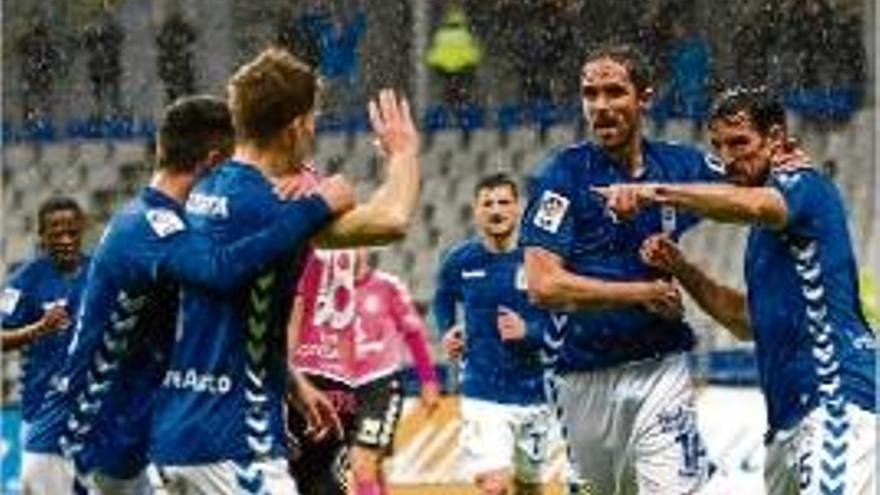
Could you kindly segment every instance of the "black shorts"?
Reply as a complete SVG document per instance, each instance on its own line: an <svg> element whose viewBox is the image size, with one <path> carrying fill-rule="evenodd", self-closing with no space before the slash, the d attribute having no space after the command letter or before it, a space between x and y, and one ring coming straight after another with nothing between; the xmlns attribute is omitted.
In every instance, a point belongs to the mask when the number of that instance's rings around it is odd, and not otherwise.
<svg viewBox="0 0 880 495"><path fill-rule="evenodd" d="M361 385L355 389L356 408L353 429L350 443L373 449L378 449L389 455L393 447L394 434L402 411L402 398L401 387L399 377L395 374Z"/></svg>
<svg viewBox="0 0 880 495"><path fill-rule="evenodd" d="M354 388L340 382L322 377L307 375L312 384L327 395L340 417L345 437L341 439L331 436L316 442L305 435L306 421L297 411L291 408L288 419L289 429L293 436L291 450L291 471L304 495L339 495L347 493L345 485L348 468L348 449L352 444L381 451L383 455L391 455L395 430L402 411L402 397L400 385L397 375L393 374Z"/></svg>

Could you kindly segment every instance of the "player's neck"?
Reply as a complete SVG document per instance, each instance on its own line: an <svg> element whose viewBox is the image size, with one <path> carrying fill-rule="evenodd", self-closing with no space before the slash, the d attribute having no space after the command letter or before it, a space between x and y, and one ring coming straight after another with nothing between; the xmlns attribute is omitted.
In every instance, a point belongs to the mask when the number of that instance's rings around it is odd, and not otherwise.
<svg viewBox="0 0 880 495"><path fill-rule="evenodd" d="M233 159L239 162L255 167L267 178L271 178L280 176L290 173L290 158L289 153L278 152L270 148L262 148L249 144L240 144L236 146Z"/></svg>
<svg viewBox="0 0 880 495"><path fill-rule="evenodd" d="M626 145L616 149L606 150L625 171L630 178L639 178L644 172L644 162L642 152L642 139L639 137Z"/></svg>
<svg viewBox="0 0 880 495"><path fill-rule="evenodd" d="M517 240L515 234L509 234L498 236L494 236L490 234L482 234L481 236L485 247L491 252L499 253L511 251L515 248Z"/></svg>
<svg viewBox="0 0 880 495"><path fill-rule="evenodd" d="M166 170L159 170L154 174L150 184L151 187L158 190L177 201L179 204L184 204L195 182L195 177L189 173L176 173Z"/></svg>

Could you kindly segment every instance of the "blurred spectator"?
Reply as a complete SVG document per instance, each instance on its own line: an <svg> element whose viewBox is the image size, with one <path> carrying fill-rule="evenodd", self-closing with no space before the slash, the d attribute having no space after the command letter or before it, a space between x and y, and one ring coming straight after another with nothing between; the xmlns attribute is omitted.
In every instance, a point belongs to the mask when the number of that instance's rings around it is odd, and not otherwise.
<svg viewBox="0 0 880 495"><path fill-rule="evenodd" d="M869 269L864 267L859 273L859 281L860 297L865 317L869 324L873 327L875 334L880 330L880 288L876 285Z"/></svg>
<svg viewBox="0 0 880 495"><path fill-rule="evenodd" d="M83 36L83 43L87 56L87 68L96 110L96 116L118 115L121 109L120 84L122 69L120 57L122 44L125 39L125 35L122 28L109 11L104 11L101 16L96 22L85 29Z"/></svg>
<svg viewBox="0 0 880 495"><path fill-rule="evenodd" d="M482 58L483 52L478 40L471 33L464 10L459 5L453 5L445 11L441 25L434 31L427 55L427 64L443 79L444 91L444 99L446 103L455 106L471 102L474 98L474 90L475 72Z"/></svg>
<svg viewBox="0 0 880 495"><path fill-rule="evenodd" d="M652 114L660 123L667 118L682 118L694 120L696 125L700 125L708 110L710 101L709 94L709 85L711 77L711 58L708 44L689 21L681 16L675 16L671 24L670 31L671 39L663 56L665 79L652 109Z"/></svg>
<svg viewBox="0 0 880 495"><path fill-rule="evenodd" d="M54 85L61 71L62 55L57 43L49 33L49 29L45 21L40 17L30 31L24 34L17 42L17 50L20 56L22 80L24 85L23 92L23 119L27 122L50 119L52 111L51 105Z"/></svg>
<svg viewBox="0 0 880 495"><path fill-rule="evenodd" d="M784 31L778 27L782 25L778 0L770 0L759 4L759 8L744 17L735 28L733 39L733 66L736 67L735 80L729 81L730 85L739 85L747 87L758 87L768 85L768 67L770 63L771 48L776 46L778 36Z"/></svg>
<svg viewBox="0 0 880 495"><path fill-rule="evenodd" d="M156 38L158 49L158 66L159 76L165 85L166 101L170 103L181 97L195 92L195 80L193 46L197 37L196 30L178 13L173 13L163 24Z"/></svg>
<svg viewBox="0 0 880 495"><path fill-rule="evenodd" d="M845 119L861 103L866 79L866 53L861 36L862 30L861 18L856 15L849 15L836 9L826 0L788 0L787 11L792 21L787 26L793 38L792 43L797 51L800 64L799 76L796 82L785 87L790 90L788 99L789 105L809 117Z"/></svg>
<svg viewBox="0 0 880 495"><path fill-rule="evenodd" d="M515 69L519 76L521 85L520 94L522 101L529 102L553 100L555 95L561 92L562 80L565 76L567 53L575 45L573 18L570 10L574 4L565 0L514 0L503 3L498 16L516 29L509 29L509 41Z"/></svg>
<svg viewBox="0 0 880 495"><path fill-rule="evenodd" d="M284 48L311 66L318 67L319 63L319 50L317 37L310 32L310 28L307 24L308 18L305 16L297 15L291 6L285 5L280 9L276 29L276 41Z"/></svg>
<svg viewBox="0 0 880 495"><path fill-rule="evenodd" d="M302 17L304 32L317 41L318 53L318 69L328 84L328 106L349 108L361 102L363 89L359 83L358 58L358 46L366 28L366 14L360 1L358 7L349 15L344 17L340 13L331 11L323 7L316 8L305 12Z"/></svg>

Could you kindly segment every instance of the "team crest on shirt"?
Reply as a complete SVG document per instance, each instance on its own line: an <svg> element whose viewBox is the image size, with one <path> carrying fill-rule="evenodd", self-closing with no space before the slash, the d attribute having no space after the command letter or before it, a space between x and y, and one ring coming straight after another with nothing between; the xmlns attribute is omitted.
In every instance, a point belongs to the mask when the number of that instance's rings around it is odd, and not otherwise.
<svg viewBox="0 0 880 495"><path fill-rule="evenodd" d="M6 288L0 295L0 314L10 315L14 312L21 297L21 291L13 288Z"/></svg>
<svg viewBox="0 0 880 495"><path fill-rule="evenodd" d="M161 238L165 237L185 229L185 225L182 220L174 211L166 209L152 209L147 211L146 218L154 232Z"/></svg>
<svg viewBox="0 0 880 495"><path fill-rule="evenodd" d="M543 192L539 202L538 209L533 221L536 226L551 233L557 233L570 203L569 199L553 191L548 190Z"/></svg>
<svg viewBox="0 0 880 495"><path fill-rule="evenodd" d="M787 172L778 172L776 177L780 185L785 189L789 189L795 185L800 179L801 175L797 173Z"/></svg>
<svg viewBox="0 0 880 495"><path fill-rule="evenodd" d="M727 174L726 168L724 164L720 159L720 158L713 154L706 154L704 158L704 162L707 167L714 172L723 175Z"/></svg>

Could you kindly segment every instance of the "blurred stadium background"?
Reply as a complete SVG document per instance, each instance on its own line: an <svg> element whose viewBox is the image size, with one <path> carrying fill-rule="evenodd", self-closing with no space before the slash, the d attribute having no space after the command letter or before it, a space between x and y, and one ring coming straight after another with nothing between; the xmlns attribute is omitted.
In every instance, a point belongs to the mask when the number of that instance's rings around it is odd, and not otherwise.
<svg viewBox="0 0 880 495"><path fill-rule="evenodd" d="M406 241L380 253L381 267L406 279L423 309L431 295L438 256L445 247L470 233L470 201L475 181L487 172L508 171L522 180L549 150L585 137L577 93L580 60L590 44L611 38L640 44L657 68L657 96L645 124L648 135L705 146L701 125L714 90L733 84L767 84L784 97L794 130L818 165L833 175L847 199L871 316L877 325L880 273L880 178L876 160L876 7L873 0L644 0L621 2L614 0L299 0L69 0L62 2L19 0L2 2L2 159L0 277L35 250L36 206L50 194L71 194L88 210L91 221L88 239L93 243L114 207L133 194L149 175L156 117L163 106L177 96L194 92L222 93L232 69L270 43L280 43L318 66L328 89L320 118L316 163L326 171L342 171L358 181L360 192L372 190L382 170L373 153L364 106L367 97L383 86L399 87L411 95L423 135L423 195L419 215ZM724 427L724 407L742 401L762 407L753 387L755 373L750 346L735 343L697 311L690 311L701 338L692 360L705 381L714 428ZM416 412L401 426L401 455L388 467L399 484L460 481L448 453L454 451L455 418L449 403L447 412L418 433ZM742 286L741 261L745 229L706 223L683 240L687 251L730 282ZM18 358L2 356L3 492L14 490L17 449ZM744 414L748 440L736 462L752 468L763 418L760 410ZM448 390L454 390L454 372L440 359ZM734 427L723 433L731 441L744 435Z"/></svg>

